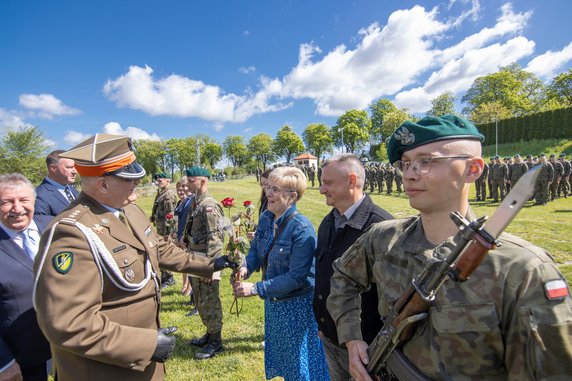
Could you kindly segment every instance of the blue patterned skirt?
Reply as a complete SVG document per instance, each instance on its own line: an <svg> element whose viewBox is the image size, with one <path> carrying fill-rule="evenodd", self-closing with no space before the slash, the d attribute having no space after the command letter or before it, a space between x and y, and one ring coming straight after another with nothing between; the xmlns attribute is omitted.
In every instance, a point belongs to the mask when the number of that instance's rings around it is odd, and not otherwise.
<svg viewBox="0 0 572 381"><path fill-rule="evenodd" d="M313 294L284 301L271 301L265 300L265 372L267 380L280 376L287 381L329 381L329 376L321 342L317 335L317 325L313 314L312 303Z"/></svg>

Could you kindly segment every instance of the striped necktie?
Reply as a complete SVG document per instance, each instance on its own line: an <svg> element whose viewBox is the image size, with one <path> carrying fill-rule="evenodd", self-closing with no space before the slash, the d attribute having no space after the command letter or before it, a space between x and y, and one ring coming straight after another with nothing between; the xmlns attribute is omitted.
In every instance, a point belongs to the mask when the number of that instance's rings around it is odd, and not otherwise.
<svg viewBox="0 0 572 381"><path fill-rule="evenodd" d="M67 185L64 189L65 194L69 202L71 203L75 198L72 193L70 188Z"/></svg>

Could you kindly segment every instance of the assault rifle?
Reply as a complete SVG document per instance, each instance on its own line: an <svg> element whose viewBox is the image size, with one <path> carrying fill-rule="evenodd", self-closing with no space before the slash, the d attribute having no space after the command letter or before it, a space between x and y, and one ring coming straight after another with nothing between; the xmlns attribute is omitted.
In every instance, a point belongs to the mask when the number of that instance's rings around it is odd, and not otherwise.
<svg viewBox="0 0 572 381"><path fill-rule="evenodd" d="M367 371L376 380L427 380L416 368L410 365L404 355L396 349L411 337L417 324L428 317L428 311L440 287L449 279L458 282L466 281L474 270L479 266L489 251L501 245L497 239L518 213L529 199L542 166L537 166L522 176L490 219L483 217L470 222L457 212L453 212L450 216L459 229L454 242L459 242L451 252L441 246L435 250L447 252L437 253L436 257L445 259L436 259L426 266L390 309L384 319L384 326L369 347L369 360Z"/></svg>

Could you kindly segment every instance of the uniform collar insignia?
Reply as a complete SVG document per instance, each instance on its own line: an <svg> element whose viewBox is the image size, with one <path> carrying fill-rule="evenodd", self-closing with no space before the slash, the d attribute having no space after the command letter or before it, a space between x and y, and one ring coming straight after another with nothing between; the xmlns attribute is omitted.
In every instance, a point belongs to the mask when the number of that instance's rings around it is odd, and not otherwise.
<svg viewBox="0 0 572 381"><path fill-rule="evenodd" d="M97 235L101 235L103 232L103 227L101 225L97 224L95 224L92 228L92 229Z"/></svg>

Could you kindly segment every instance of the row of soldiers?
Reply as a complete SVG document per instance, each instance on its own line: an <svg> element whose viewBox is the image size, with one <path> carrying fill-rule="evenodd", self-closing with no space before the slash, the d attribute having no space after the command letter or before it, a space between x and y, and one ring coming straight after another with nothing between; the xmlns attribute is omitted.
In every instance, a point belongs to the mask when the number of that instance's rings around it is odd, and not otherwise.
<svg viewBox="0 0 572 381"><path fill-rule="evenodd" d="M384 193L384 184L386 188L386 194L389 195L393 194L393 187L394 183L398 195L401 195L403 190L402 183L402 178L398 171L390 164L371 162L365 165L366 177L364 186L364 190L369 190L371 194L377 189L379 193Z"/></svg>
<svg viewBox="0 0 572 381"><path fill-rule="evenodd" d="M520 178L526 171L538 165L542 165L542 170L537 180L533 197L536 205L546 205L548 201L551 201L562 196L566 198L570 193L570 178L572 163L568 161L565 153L560 154L557 160L555 154L551 154L548 160L543 152L538 157L528 154L525 162L519 153L511 157L505 157L501 159L498 155L490 158L490 163L485 165L482 175L476 182L476 201L484 201L487 197L487 185L488 187L488 198L492 198L494 202L502 201L511 188Z"/></svg>

